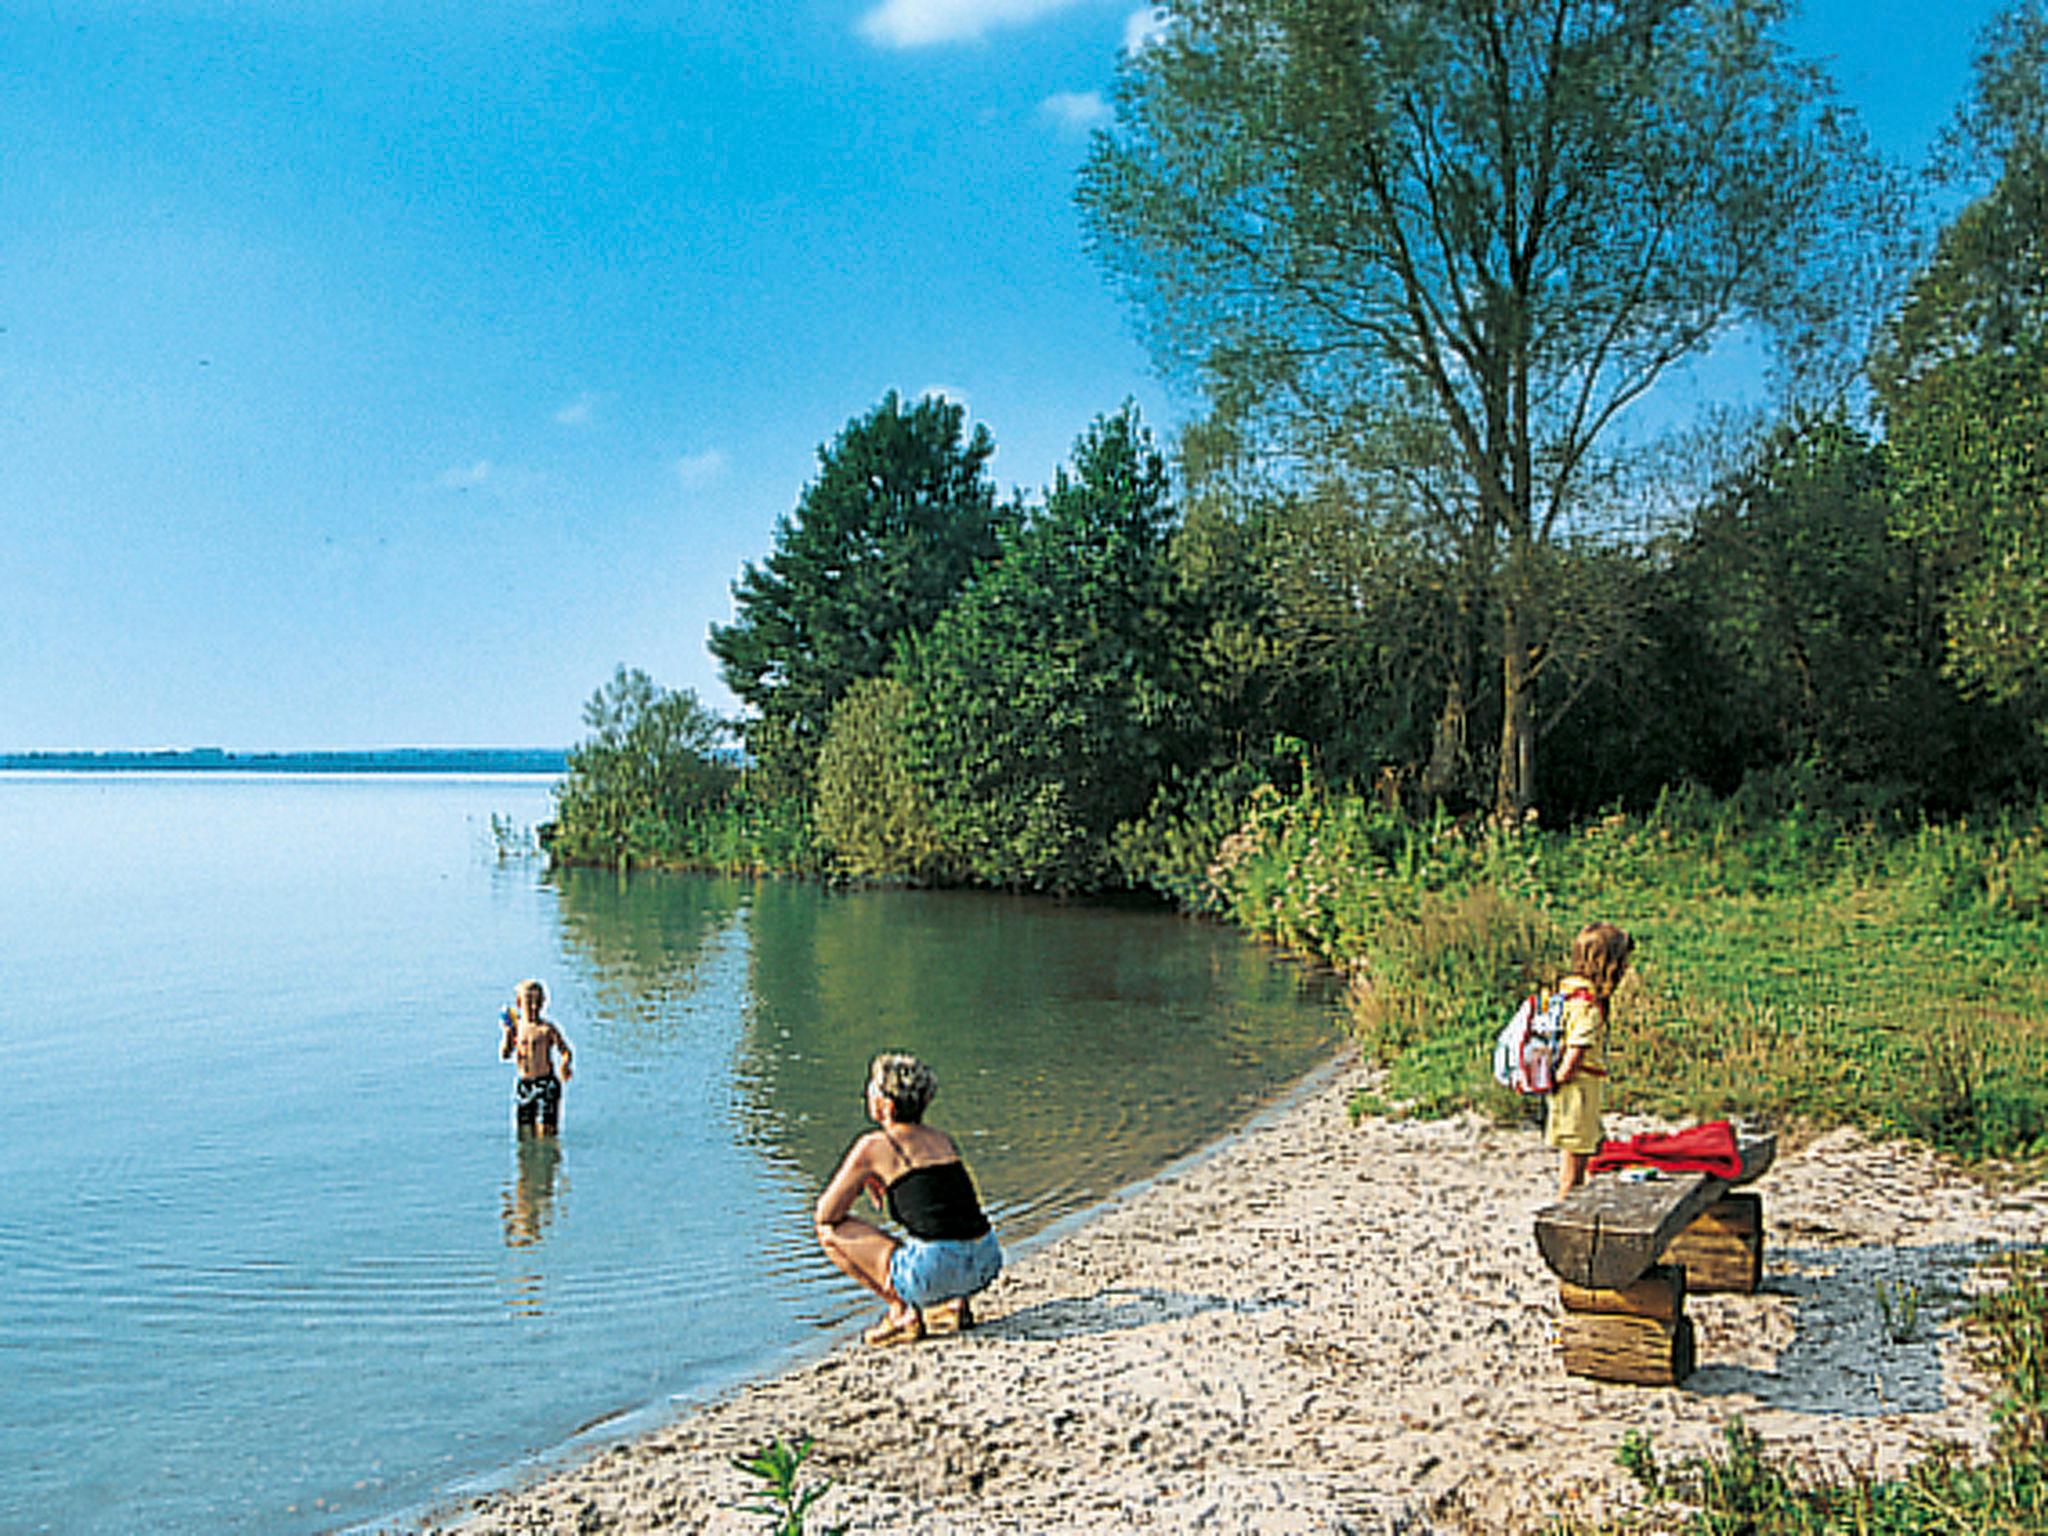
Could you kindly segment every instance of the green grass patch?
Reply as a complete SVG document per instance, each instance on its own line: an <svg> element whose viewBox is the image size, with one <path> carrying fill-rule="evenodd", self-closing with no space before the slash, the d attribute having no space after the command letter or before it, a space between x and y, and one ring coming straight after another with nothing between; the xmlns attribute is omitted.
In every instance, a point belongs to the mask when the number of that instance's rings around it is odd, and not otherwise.
<svg viewBox="0 0 2048 1536"><path fill-rule="evenodd" d="M1487 1070L1494 1033L1527 989L1557 979L1572 931L1594 917L1621 923L1638 938L1636 973L1615 1000L1609 1104L1679 1118L1737 1115L1914 1136L1969 1159L2048 1159L2048 807L1979 824L1902 825L1674 795L1649 816L1610 818L1574 831L1503 833L1399 818L1359 800L1309 791L1290 799L1267 792L1209 870L1213 903L1252 931L1345 968L1353 976L1354 1026L1364 1050L1389 1070L1386 1097L1421 1114L1471 1107L1512 1115Z"/></svg>

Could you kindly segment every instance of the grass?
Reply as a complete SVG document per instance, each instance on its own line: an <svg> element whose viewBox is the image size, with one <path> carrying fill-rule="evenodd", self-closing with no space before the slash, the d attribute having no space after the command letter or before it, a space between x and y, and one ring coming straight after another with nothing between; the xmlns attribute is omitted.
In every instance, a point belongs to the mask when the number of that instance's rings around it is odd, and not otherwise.
<svg viewBox="0 0 2048 1536"><path fill-rule="evenodd" d="M1615 1001L1609 1104L1676 1118L1736 1115L1917 1137L1971 1161L2048 1162L2048 806L1981 824L1939 826L1850 823L1824 814L1675 796L1646 817L1613 817L1576 831L1500 834L1446 823L1402 821L1358 800L1310 791L1290 799L1266 793L1209 870L1214 904L1252 931L1345 968L1353 976L1354 1026L1364 1049L1390 1071L1386 1096L1412 1113L1438 1114L1473 1105L1505 1116L1519 1112L1487 1070L1493 1037L1521 994L1558 974L1573 930L1594 916L1622 923L1638 938L1636 973Z"/></svg>
<svg viewBox="0 0 2048 1536"><path fill-rule="evenodd" d="M1617 1460L1635 1478L1646 1499L1643 1511L1597 1527L1567 1519L1555 1523L1556 1536L1648 1536L1649 1532L1704 1536L2037 1536L2048 1529L2048 1254L2034 1253L1995 1260L2004 1283L1973 1306L1964 1324L2002 1383L1989 1456L1973 1457L1954 1447L1936 1447L1896 1477L1831 1473L1789 1455L1773 1454L1739 1418L1727 1425L1721 1450L1664 1466L1648 1435L1627 1435Z"/></svg>
<svg viewBox="0 0 2048 1536"><path fill-rule="evenodd" d="M743 1512L765 1518L767 1536L805 1536L811 1508L830 1490L829 1481L801 1482L800 1474L815 1445L808 1435L794 1441L772 1438L749 1455L732 1457L732 1465L760 1482L751 1502L735 1506ZM824 1536L843 1536L843 1525L826 1532Z"/></svg>

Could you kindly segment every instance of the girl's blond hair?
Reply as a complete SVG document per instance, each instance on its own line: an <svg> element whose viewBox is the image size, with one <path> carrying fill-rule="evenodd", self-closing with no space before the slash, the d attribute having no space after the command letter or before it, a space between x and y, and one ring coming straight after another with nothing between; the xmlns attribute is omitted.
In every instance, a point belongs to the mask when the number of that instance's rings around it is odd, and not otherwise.
<svg viewBox="0 0 2048 1536"><path fill-rule="evenodd" d="M1571 945L1570 970L1590 983L1597 998L1605 1002L1619 986L1628 969L1635 942L1626 931L1609 922L1592 922L1581 929Z"/></svg>

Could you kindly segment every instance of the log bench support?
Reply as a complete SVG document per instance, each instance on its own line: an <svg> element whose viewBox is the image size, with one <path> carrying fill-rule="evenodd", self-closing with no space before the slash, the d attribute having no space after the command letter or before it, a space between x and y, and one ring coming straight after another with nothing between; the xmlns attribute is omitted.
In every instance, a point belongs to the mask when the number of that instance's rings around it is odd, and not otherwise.
<svg viewBox="0 0 2048 1536"><path fill-rule="evenodd" d="M1698 1215L1660 1257L1659 1263L1684 1267L1688 1290L1694 1294L1721 1293L1754 1294L1761 1281L1763 1228L1761 1196L1750 1191L1731 1191Z"/></svg>
<svg viewBox="0 0 2048 1536"><path fill-rule="evenodd" d="M1694 1335L1691 1320L1684 1315L1687 1273L1679 1266L1658 1264L1625 1288L1609 1289L1582 1288L1563 1281L1560 1296L1565 1310L1559 1333L1560 1354L1567 1373L1599 1380L1646 1385L1678 1385L1691 1373L1694 1363Z"/></svg>
<svg viewBox="0 0 2048 1536"><path fill-rule="evenodd" d="M1647 1385L1678 1385L1694 1367L1694 1334L1683 1304L1688 1293L1753 1293L1760 1283L1763 1227L1760 1195L1730 1190L1728 1180L1692 1172L1639 1183L1601 1176L1536 1215L1538 1248L1560 1280L1560 1352L1566 1372L1591 1379ZM1760 1175L1774 1159L1775 1138L1742 1139L1743 1183Z"/></svg>

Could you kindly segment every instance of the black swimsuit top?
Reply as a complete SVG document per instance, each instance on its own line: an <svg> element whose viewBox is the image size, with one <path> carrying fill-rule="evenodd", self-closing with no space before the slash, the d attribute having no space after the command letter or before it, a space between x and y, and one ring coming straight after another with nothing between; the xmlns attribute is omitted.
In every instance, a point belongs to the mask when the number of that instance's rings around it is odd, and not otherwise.
<svg viewBox="0 0 2048 1536"><path fill-rule="evenodd" d="M925 1241L980 1239L991 1230L964 1162L957 1160L911 1168L886 1187L890 1216L912 1236Z"/></svg>

